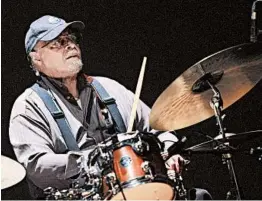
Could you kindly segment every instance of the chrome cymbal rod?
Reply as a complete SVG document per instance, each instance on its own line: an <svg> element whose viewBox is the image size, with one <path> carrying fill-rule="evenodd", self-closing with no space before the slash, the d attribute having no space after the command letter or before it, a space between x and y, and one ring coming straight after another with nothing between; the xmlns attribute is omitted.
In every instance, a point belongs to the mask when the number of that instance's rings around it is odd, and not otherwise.
<svg viewBox="0 0 262 201"><path fill-rule="evenodd" d="M224 149L228 148L229 143L227 142L226 141L225 129L223 125L223 120L221 116L221 112L223 107L223 102L222 97L217 87L216 87L209 82L209 80L206 80L206 81L212 90L214 94L212 98L211 97L210 105L214 111L216 118L217 123L219 127L219 134L221 134L223 143L220 147L219 145L218 148L223 150ZM222 161L227 165L230 176L231 188L228 192L226 198L228 200L236 199L237 200L241 200L240 192L239 187L234 168L232 158L232 154L230 152L222 154Z"/></svg>

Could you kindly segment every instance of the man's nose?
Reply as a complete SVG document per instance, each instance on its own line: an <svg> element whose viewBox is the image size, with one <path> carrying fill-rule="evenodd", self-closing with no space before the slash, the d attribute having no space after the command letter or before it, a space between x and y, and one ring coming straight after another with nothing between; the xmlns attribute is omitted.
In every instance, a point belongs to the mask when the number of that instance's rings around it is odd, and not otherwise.
<svg viewBox="0 0 262 201"><path fill-rule="evenodd" d="M76 44L75 43L71 41L67 41L66 47L65 47L67 50L76 49Z"/></svg>

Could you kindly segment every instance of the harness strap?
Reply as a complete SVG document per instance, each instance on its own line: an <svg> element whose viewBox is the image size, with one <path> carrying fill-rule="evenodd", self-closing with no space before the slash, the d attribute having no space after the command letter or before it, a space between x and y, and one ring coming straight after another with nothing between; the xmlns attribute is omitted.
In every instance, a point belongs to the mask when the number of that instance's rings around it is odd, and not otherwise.
<svg viewBox="0 0 262 201"><path fill-rule="evenodd" d="M113 97L111 97L100 83L100 82L95 79L92 79L91 85L95 90L99 98L105 105L108 109L116 125L116 132L121 133L125 133L126 131L126 127L125 125L122 117L117 106L116 101Z"/></svg>
<svg viewBox="0 0 262 201"><path fill-rule="evenodd" d="M71 129L66 119L64 114L60 108L54 96L46 90L39 86L40 85L36 83L31 87L39 96L43 101L46 106L52 115L56 122L61 132L67 146L69 150L74 151L78 151L80 150L76 141L71 131Z"/></svg>

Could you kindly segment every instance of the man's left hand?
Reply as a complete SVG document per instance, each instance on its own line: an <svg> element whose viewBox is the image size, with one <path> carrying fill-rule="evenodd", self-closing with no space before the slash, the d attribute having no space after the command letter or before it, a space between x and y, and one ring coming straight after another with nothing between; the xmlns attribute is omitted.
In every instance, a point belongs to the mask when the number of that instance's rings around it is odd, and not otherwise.
<svg viewBox="0 0 262 201"><path fill-rule="evenodd" d="M182 170L185 160L181 155L177 154L178 155L174 155L168 159L165 163L166 168L169 170L175 170L176 173L180 173Z"/></svg>

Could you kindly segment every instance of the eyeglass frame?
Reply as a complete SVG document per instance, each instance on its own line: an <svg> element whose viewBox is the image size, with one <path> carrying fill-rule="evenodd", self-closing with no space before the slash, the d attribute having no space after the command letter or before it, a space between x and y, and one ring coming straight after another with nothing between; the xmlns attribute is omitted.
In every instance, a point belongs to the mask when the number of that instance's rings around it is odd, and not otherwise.
<svg viewBox="0 0 262 201"><path fill-rule="evenodd" d="M74 32L70 33L67 33L69 34L62 36L64 35L60 35L56 38L52 40L47 42L47 43L37 49L38 50L34 49L32 50L35 51L35 52L41 49L46 47L52 43L54 42L58 42L59 45L54 45L55 47L53 49L60 50L61 49L67 45L68 45L69 40L70 41L75 44L78 45L80 45L80 43L82 36L81 34ZM66 42L65 44L61 44L61 42L57 41L60 39L61 40L63 39L66 38ZM51 50L53 50L51 49L53 48L47 48ZM59 37L64 37L62 38Z"/></svg>

